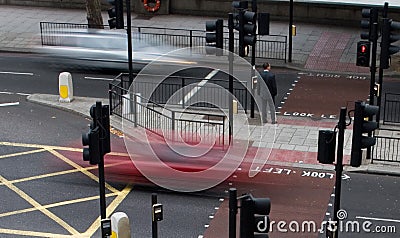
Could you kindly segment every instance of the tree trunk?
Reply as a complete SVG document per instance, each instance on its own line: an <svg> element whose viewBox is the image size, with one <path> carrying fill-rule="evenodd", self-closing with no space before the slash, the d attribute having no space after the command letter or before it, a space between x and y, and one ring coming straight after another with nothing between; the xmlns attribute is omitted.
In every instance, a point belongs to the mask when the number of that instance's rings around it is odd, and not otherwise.
<svg viewBox="0 0 400 238"><path fill-rule="evenodd" d="M101 11L101 1L99 0L86 0L87 19L88 21L89 28L96 28L103 29L103 21Z"/></svg>

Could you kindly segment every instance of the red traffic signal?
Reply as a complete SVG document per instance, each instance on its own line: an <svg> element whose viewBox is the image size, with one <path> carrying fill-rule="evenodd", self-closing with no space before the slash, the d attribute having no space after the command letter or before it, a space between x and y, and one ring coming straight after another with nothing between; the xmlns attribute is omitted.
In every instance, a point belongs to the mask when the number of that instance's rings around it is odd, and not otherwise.
<svg viewBox="0 0 400 238"><path fill-rule="evenodd" d="M370 61L370 51L371 45L369 41L359 41L357 44L357 52L356 65L359 66L365 67L369 67Z"/></svg>

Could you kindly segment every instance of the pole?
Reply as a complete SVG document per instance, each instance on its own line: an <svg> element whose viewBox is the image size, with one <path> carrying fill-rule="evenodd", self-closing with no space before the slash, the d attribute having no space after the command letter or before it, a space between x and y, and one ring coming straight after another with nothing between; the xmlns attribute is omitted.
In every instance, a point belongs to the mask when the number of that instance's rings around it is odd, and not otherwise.
<svg viewBox="0 0 400 238"><path fill-rule="evenodd" d="M341 186L343 167L343 157L344 139L344 135L346 127L346 117L347 109L346 107L342 107L340 113L340 115L338 127L339 128L338 139L337 158L335 168L336 173L335 180L335 189L334 214L335 230L334 234L335 234L334 238L338 238L338 228L339 220L337 214L340 209Z"/></svg>
<svg viewBox="0 0 400 238"><path fill-rule="evenodd" d="M381 110L382 98L383 76L383 69L381 68L379 68L378 83L380 86L379 88L377 100L378 112L376 116L376 121L379 129L380 123L380 118Z"/></svg>
<svg viewBox="0 0 400 238"><path fill-rule="evenodd" d="M293 0L290 0L289 18L289 52L288 61L291 62L292 62L292 49L293 43L292 38L293 22Z"/></svg>
<svg viewBox="0 0 400 238"><path fill-rule="evenodd" d="M152 219L152 238L157 238L158 236L158 228L157 221L154 221L154 219ZM157 204L157 194L153 193L152 196L152 208L153 206L153 205Z"/></svg>
<svg viewBox="0 0 400 238"><path fill-rule="evenodd" d="M251 63L252 67L251 74L251 80L255 75L255 59L256 43L254 43L254 45L252 47L252 54ZM255 95L255 92L253 88L252 89L252 93L251 97L250 106L251 111L250 116L252 118L254 118L255 104L254 96L252 95Z"/></svg>
<svg viewBox="0 0 400 238"><path fill-rule="evenodd" d="M257 0L252 0L252 11L256 13L257 13Z"/></svg>
<svg viewBox="0 0 400 238"><path fill-rule="evenodd" d="M372 53L370 70L371 74L370 85L370 90L369 103L370 105L374 105L374 99L375 95L374 94L374 90L376 78L376 65L377 51L378 31L378 9L375 8L371 9L371 10L374 17L373 22L369 23L371 24L372 44ZM371 158L371 147L367 148L367 153L366 158ZM374 119L370 116L369 121L371 121ZM368 136L372 135L371 131L369 134L368 132Z"/></svg>
<svg viewBox="0 0 400 238"><path fill-rule="evenodd" d="M378 112L376 116L376 121L379 129L380 123L381 107L382 101L382 97L383 79L383 74L384 72L382 68L380 66L379 69L378 78L379 90L377 98L377 106L379 106L379 108ZM389 3L385 2L382 13L382 17L385 18L387 18L388 8L388 4Z"/></svg>
<svg viewBox="0 0 400 238"><path fill-rule="evenodd" d="M234 24L233 13L229 13L228 15L228 19L229 39L229 53L228 57L229 65L229 144L231 144L233 132L233 63L234 43Z"/></svg>
<svg viewBox="0 0 400 238"><path fill-rule="evenodd" d="M237 192L236 188L230 188L229 191L229 238L236 238L236 225L237 207Z"/></svg>
<svg viewBox="0 0 400 238"><path fill-rule="evenodd" d="M252 79L255 74L255 60L256 50L256 46L257 38L256 40L256 41L252 47L251 65L252 65L251 77ZM251 111L250 116L252 118L254 118L255 105L255 101L253 96L255 93L253 88L252 90L252 95L250 103L251 103L250 107ZM252 8L253 12L257 13L257 1L255 0L253 0L252 4ZM257 37L257 35L255 36Z"/></svg>
<svg viewBox="0 0 400 238"><path fill-rule="evenodd" d="M132 28L131 21L131 2L130 0L126 0L127 21L127 30L128 48L128 55L129 73L129 86L132 84L133 80L133 61L132 57L133 59L132 53L133 55L132 48L132 31L131 26Z"/></svg>
<svg viewBox="0 0 400 238"><path fill-rule="evenodd" d="M105 189L104 162L103 147L101 142L100 145L100 154L101 154L98 166L99 177L99 181L100 201L100 208L101 220L106 219L106 206ZM97 123L101 125L102 111L102 102L97 100L96 105L96 109L95 111L97 120L101 120ZM101 228L102 237L104 238L108 236L105 234L103 229Z"/></svg>

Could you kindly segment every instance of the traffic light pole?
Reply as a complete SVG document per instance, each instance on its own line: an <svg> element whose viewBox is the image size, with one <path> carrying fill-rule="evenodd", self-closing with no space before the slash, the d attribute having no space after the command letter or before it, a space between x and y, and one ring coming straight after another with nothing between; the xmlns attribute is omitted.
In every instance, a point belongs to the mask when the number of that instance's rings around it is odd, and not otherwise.
<svg viewBox="0 0 400 238"><path fill-rule="evenodd" d="M236 218L238 210L237 201L237 190L234 188L230 188L229 191L229 238L236 238Z"/></svg>
<svg viewBox="0 0 400 238"><path fill-rule="evenodd" d="M251 73L251 77L252 79L255 75L255 59L256 43L254 43L254 45L252 47L252 53L251 62L252 68ZM252 118L254 118L255 104L254 96L255 94L255 90L252 86L252 94L250 103L250 107L251 111L250 116Z"/></svg>
<svg viewBox="0 0 400 238"><path fill-rule="evenodd" d="M100 202L100 208L101 220L106 219L106 206L105 191L104 160L103 146L101 146L100 151L100 157L98 165L99 179ZM101 120L96 124L100 125L103 123L101 123L102 117L102 102L97 100L96 105L96 109L95 111L97 120ZM101 229L103 238L107 236L104 231L102 226ZM101 136L104 136L104 133L100 133Z"/></svg>
<svg viewBox="0 0 400 238"><path fill-rule="evenodd" d="M288 62L292 62L292 57L293 39L293 34L292 36L293 28L293 0L290 0L289 17L289 43Z"/></svg>
<svg viewBox="0 0 400 238"><path fill-rule="evenodd" d="M230 145L232 141L233 131L233 64L234 44L234 24L233 13L229 13L228 16L228 21L229 37L228 41L229 47L229 53L228 57L229 65L229 143Z"/></svg>
<svg viewBox="0 0 400 238"><path fill-rule="evenodd" d="M133 55L132 48L132 36L131 27L132 29L131 22L131 2L130 0L126 0L126 4L127 22L127 31L128 49L128 55L129 73L129 86L132 84L133 80L133 61L132 57L133 59L132 53Z"/></svg>
<svg viewBox="0 0 400 238"><path fill-rule="evenodd" d="M339 228L338 230L339 220L337 214L340 209L341 187L342 176L343 168L343 157L344 139L344 135L346 127L346 119L347 109L346 107L342 107L340 111L340 114L338 126L338 139L337 156L335 168L336 173L335 178L335 193L334 210L333 219L335 223L335 227L334 238L338 238L338 234Z"/></svg>
<svg viewBox="0 0 400 238"><path fill-rule="evenodd" d="M252 49L251 64L252 66L251 77L252 79L255 75L255 61L256 49L256 45L257 39L253 45L252 44ZM251 112L250 114L251 118L254 118L255 105L255 101L253 95L250 102L251 104L250 106ZM254 0L252 2L252 11L256 13L257 15L257 2L258 1ZM252 90L252 94L255 95L255 92L253 87Z"/></svg>
<svg viewBox="0 0 400 238"><path fill-rule="evenodd" d="M377 51L378 31L378 22L374 22L377 21L377 10L375 9L371 11L376 11L376 19L372 19L375 21L370 23L371 24L372 44L372 50L371 65L370 70L371 74L370 85L370 92L369 103L370 105L374 105L374 99L375 95L374 90L376 78L376 67ZM369 159L371 158L371 148L367 148L367 153L366 158ZM372 119L374 118L369 118L370 121L374 120ZM371 133L367 136L371 136L372 134Z"/></svg>
<svg viewBox="0 0 400 238"><path fill-rule="evenodd" d="M378 90L377 102L377 106L379 106L379 110L376 116L376 121L379 129L381 109L380 111L382 101L382 97L383 79L383 74L384 72L382 67L379 67L378 79L378 83L380 86ZM382 13L382 17L385 18L387 18L388 8L388 4L389 3L385 2Z"/></svg>

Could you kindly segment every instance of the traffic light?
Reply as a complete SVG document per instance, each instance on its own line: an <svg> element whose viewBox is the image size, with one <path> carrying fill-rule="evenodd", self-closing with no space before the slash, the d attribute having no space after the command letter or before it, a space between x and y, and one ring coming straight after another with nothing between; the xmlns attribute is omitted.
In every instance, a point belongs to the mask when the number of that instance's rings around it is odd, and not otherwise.
<svg viewBox="0 0 400 238"><path fill-rule="evenodd" d="M89 146L83 149L83 160L86 161L93 165L98 164L101 158L107 153L111 152L110 139L110 130L109 109L109 105L101 105L101 102L95 102L97 103L90 108L90 115L92 118L92 123L91 121L89 132L82 134L82 142L83 146Z"/></svg>
<svg viewBox="0 0 400 238"><path fill-rule="evenodd" d="M248 1L233 1L232 3L232 7L235 9L241 10L246 9L248 9Z"/></svg>
<svg viewBox="0 0 400 238"><path fill-rule="evenodd" d="M97 120L96 109L95 105L93 105L90 110L90 114L92 118L92 123L91 121L89 132L87 133L82 134L82 142L83 146L88 146L87 148L83 148L83 160L87 162L88 160L91 165L95 165L99 163L101 154L100 143L100 131L99 126Z"/></svg>
<svg viewBox="0 0 400 238"><path fill-rule="evenodd" d="M318 149L317 158L318 162L319 162L323 164L333 164L335 160L336 139L336 133L335 131L327 130L319 130L318 143Z"/></svg>
<svg viewBox="0 0 400 238"><path fill-rule="evenodd" d="M211 47L215 47L221 49L223 49L223 19L219 19L215 21L206 21L206 46ZM220 50L216 50L216 51L219 56L219 52L223 52Z"/></svg>
<svg viewBox="0 0 400 238"><path fill-rule="evenodd" d="M375 30L374 32L373 24L377 24L378 20L378 9L374 8L365 8L363 9L362 10L362 15L363 19L361 21L361 27L362 29L366 29L369 31L367 32L362 32L361 35L361 39L372 41L378 38L377 31Z"/></svg>
<svg viewBox="0 0 400 238"><path fill-rule="evenodd" d="M241 11L239 14L239 56L243 57L247 55L246 54L245 49L249 46L254 46L256 42L256 36L257 24L256 26L257 15L255 12L247 11Z"/></svg>
<svg viewBox="0 0 400 238"><path fill-rule="evenodd" d="M398 46L390 45L393 43L399 40L400 40L400 35L398 34L394 34L393 31L398 30L400 30L400 22L396 22L391 19L386 18L382 18L382 35L381 48L380 63L380 67L383 69L388 69L390 66L390 61L391 55L396 53L400 51L400 47Z"/></svg>
<svg viewBox="0 0 400 238"><path fill-rule="evenodd" d="M365 67L369 67L370 63L370 49L371 43L368 41L359 41L357 44L357 52L356 65L359 66Z"/></svg>
<svg viewBox="0 0 400 238"><path fill-rule="evenodd" d="M109 18L108 22L111 29L117 28L115 29L124 29L124 24L123 5L123 0L108 0L108 1L113 7L108 10L108 14L110 19Z"/></svg>
<svg viewBox="0 0 400 238"><path fill-rule="evenodd" d="M269 198L254 198L250 193L241 198L240 219L240 238L268 238L268 234L270 227L269 212L270 214L271 203Z"/></svg>
<svg viewBox="0 0 400 238"><path fill-rule="evenodd" d="M377 122L367 120L371 117L371 118L379 112L379 107L366 104L358 100L355 104L354 117L353 130L352 145L351 156L351 160L350 164L354 167L358 167L361 165L362 157L362 149L370 147L375 145L376 141L375 137L363 136L364 133L369 133L373 131L378 128Z"/></svg>

